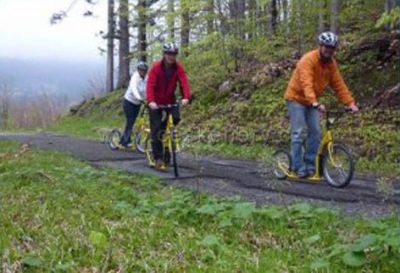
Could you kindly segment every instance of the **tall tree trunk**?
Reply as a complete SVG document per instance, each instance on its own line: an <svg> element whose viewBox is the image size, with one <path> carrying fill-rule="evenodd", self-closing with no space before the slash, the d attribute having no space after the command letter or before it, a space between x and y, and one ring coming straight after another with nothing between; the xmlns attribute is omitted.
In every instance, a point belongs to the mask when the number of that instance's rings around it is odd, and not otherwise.
<svg viewBox="0 0 400 273"><path fill-rule="evenodd" d="M109 92L113 91L114 87L114 41L115 31L114 26L115 28L114 17L114 0L108 0L108 23L107 44L107 70L106 87L106 91Z"/></svg>
<svg viewBox="0 0 400 273"><path fill-rule="evenodd" d="M269 3L261 7L261 14L262 18L261 19L263 24L261 25L263 26L262 33L263 33L262 35L267 37L270 38L270 11L269 9L270 5Z"/></svg>
<svg viewBox="0 0 400 273"><path fill-rule="evenodd" d="M244 29L245 23L246 2L245 0L236 0L238 1L237 5L238 9L237 15L238 23L238 27L239 35L244 41L245 37L245 33Z"/></svg>
<svg viewBox="0 0 400 273"><path fill-rule="evenodd" d="M303 53L303 43L304 39L303 28L303 16L301 4L300 2L304 0L296 0L295 3L292 2L294 5L296 17L296 29L298 30L297 33L297 40L298 54L300 57Z"/></svg>
<svg viewBox="0 0 400 273"><path fill-rule="evenodd" d="M243 0L231 0L229 3L229 8L231 20L233 22L231 25L233 34L237 37L240 37L244 39L244 33L243 29L245 10L245 1Z"/></svg>
<svg viewBox="0 0 400 273"><path fill-rule="evenodd" d="M147 12L147 7L146 0L139 0L138 7L138 32L139 52L140 58L138 58L142 61L147 61L147 32L146 28L147 22L147 15L146 10Z"/></svg>
<svg viewBox="0 0 400 273"><path fill-rule="evenodd" d="M282 0L282 10L284 25L285 30L285 34L286 40L289 36L289 29L288 12L288 0Z"/></svg>
<svg viewBox="0 0 400 273"><path fill-rule="evenodd" d="M270 14L268 28L268 35L271 40L276 33L277 21L278 17L278 13L277 4L276 0L270 0L268 10Z"/></svg>
<svg viewBox="0 0 400 273"><path fill-rule="evenodd" d="M232 33L236 33L236 31L235 27L237 23L237 4L236 0L229 0L228 6L229 8L229 22L228 27L229 25L229 30L231 30L233 29Z"/></svg>
<svg viewBox="0 0 400 273"><path fill-rule="evenodd" d="M331 0L331 23L330 30L335 33L337 34L339 30L338 25L338 15L340 8L340 0Z"/></svg>
<svg viewBox="0 0 400 273"><path fill-rule="evenodd" d="M7 129L9 125L10 113L10 106L12 97L14 93L11 87L6 83L1 83L0 86L0 128L5 129Z"/></svg>
<svg viewBox="0 0 400 273"><path fill-rule="evenodd" d="M327 0L319 0L318 3L318 9L319 7L318 14L319 19L318 28L318 33L321 33L327 30L326 22ZM336 0L331 0L334 1Z"/></svg>
<svg viewBox="0 0 400 273"><path fill-rule="evenodd" d="M267 16L264 12L265 8L266 7L258 4L257 3L256 11L256 15L257 21L256 28L257 36L264 36L264 34L267 29L267 25L266 20Z"/></svg>
<svg viewBox="0 0 400 273"><path fill-rule="evenodd" d="M119 74L118 78L117 89L124 88L128 87L129 79L129 36L130 38L129 31L129 0L120 0L119 13L119 70Z"/></svg>
<svg viewBox="0 0 400 273"><path fill-rule="evenodd" d="M181 0L181 45L183 52L185 56L188 56L188 50L190 35L190 17L189 2L185 0Z"/></svg>
<svg viewBox="0 0 400 273"><path fill-rule="evenodd" d="M207 6L206 10L207 16L206 14L207 21L207 34L212 34L210 33L214 32L214 0L207 0Z"/></svg>
<svg viewBox="0 0 400 273"><path fill-rule="evenodd" d="M253 39L257 34L256 27L257 29L257 17L256 19L257 13L257 4L256 0L248 0L248 20L250 23L250 27L247 35L249 40Z"/></svg>
<svg viewBox="0 0 400 273"><path fill-rule="evenodd" d="M230 34L231 33L233 34L235 38L239 40L239 39L244 40L245 38L245 34L243 30L245 10L245 1L243 0L231 0L229 3L229 9L231 20L233 23L230 24L231 30ZM242 55L243 50L241 45L238 43L234 46L233 51L233 55L235 63L235 71L238 72L239 70L239 61Z"/></svg>
<svg viewBox="0 0 400 273"><path fill-rule="evenodd" d="M228 33L229 27L227 23L227 19L225 15L224 14L222 4L222 0L216 0L216 4L218 12L219 22L219 31L224 35Z"/></svg>
<svg viewBox="0 0 400 273"><path fill-rule="evenodd" d="M174 0L168 0L168 4L167 9L168 13L167 22L168 28L169 40L173 41L174 43L175 39L175 17L173 14L175 10L174 5Z"/></svg>

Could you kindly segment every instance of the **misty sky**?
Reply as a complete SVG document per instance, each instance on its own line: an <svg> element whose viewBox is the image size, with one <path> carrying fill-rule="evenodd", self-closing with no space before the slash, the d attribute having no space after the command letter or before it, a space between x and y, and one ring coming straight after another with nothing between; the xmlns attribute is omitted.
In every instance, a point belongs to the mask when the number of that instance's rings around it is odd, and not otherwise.
<svg viewBox="0 0 400 273"><path fill-rule="evenodd" d="M97 48L100 46L104 48L105 44L104 40L95 35L101 30L106 30L107 19L106 16L106 0L98 0L98 4L93 6L87 3L83 0L76 0L76 4L73 6L68 15L62 22L55 25L50 25L50 18L53 13L68 9L73 0L0 0L0 57L18 58L27 59L52 59L72 61L85 61L94 60L101 61L105 57L101 57ZM84 17L83 13L89 9L98 17Z"/></svg>

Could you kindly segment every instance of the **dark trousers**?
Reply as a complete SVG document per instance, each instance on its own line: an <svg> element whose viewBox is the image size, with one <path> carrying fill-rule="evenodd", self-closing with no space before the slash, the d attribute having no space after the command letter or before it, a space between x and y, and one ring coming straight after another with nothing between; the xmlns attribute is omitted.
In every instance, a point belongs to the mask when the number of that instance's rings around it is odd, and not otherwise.
<svg viewBox="0 0 400 273"><path fill-rule="evenodd" d="M150 110L150 126L151 130L152 146L153 156L155 160L163 159L164 155L163 151L164 151L162 139L165 131L168 119L168 116L170 114L172 115L174 125L178 124L180 120L180 114L179 107L174 107L168 110L159 110L161 109L154 110ZM163 111L165 111L168 115L164 115L164 120L163 117Z"/></svg>
<svg viewBox="0 0 400 273"><path fill-rule="evenodd" d="M125 146L129 143L131 142L131 137L133 126L140 110L141 105L136 105L125 99L124 98L123 104L123 108L126 118L126 124L124 132L121 139L120 144Z"/></svg>

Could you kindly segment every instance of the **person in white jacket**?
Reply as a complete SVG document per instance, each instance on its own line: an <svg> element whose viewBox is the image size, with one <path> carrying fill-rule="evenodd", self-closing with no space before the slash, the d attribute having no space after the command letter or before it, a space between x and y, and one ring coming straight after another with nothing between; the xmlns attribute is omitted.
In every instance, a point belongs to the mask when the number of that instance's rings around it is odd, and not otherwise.
<svg viewBox="0 0 400 273"><path fill-rule="evenodd" d="M133 74L130 80L129 86L124 96L123 107L124 112L126 117L126 124L124 132L121 138L120 144L126 147L131 146L131 137L132 129L136 119L141 107L141 103L145 101L146 97L146 77L148 69L148 66L145 62L141 61L136 66L137 70Z"/></svg>

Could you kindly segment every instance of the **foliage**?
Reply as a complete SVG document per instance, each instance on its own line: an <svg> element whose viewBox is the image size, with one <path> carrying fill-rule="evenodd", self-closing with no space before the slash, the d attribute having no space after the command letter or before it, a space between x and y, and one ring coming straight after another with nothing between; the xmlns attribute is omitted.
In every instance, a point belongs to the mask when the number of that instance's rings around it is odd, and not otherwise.
<svg viewBox="0 0 400 273"><path fill-rule="evenodd" d="M111 272L115 271L134 272L184 272L227 272L240 271L250 272L281 271L306 272L313 270L327 270L331 272L357 272L361 270L371 272L397 272L400 268L399 218L395 216L385 219L365 220L346 217L333 211L303 203L294 204L288 207L269 206L260 208L236 198L222 199L163 186L154 177L133 175L119 170L94 168L59 153L31 150L11 142L1 141L0 146L0 198L2 202L0 209L0 235L1 269L6 272Z"/></svg>
<svg viewBox="0 0 400 273"><path fill-rule="evenodd" d="M389 25L391 27L389 28L395 29L400 23L400 7L396 7L388 12L383 13L381 17L379 19L376 24L376 27L379 28L385 25Z"/></svg>

